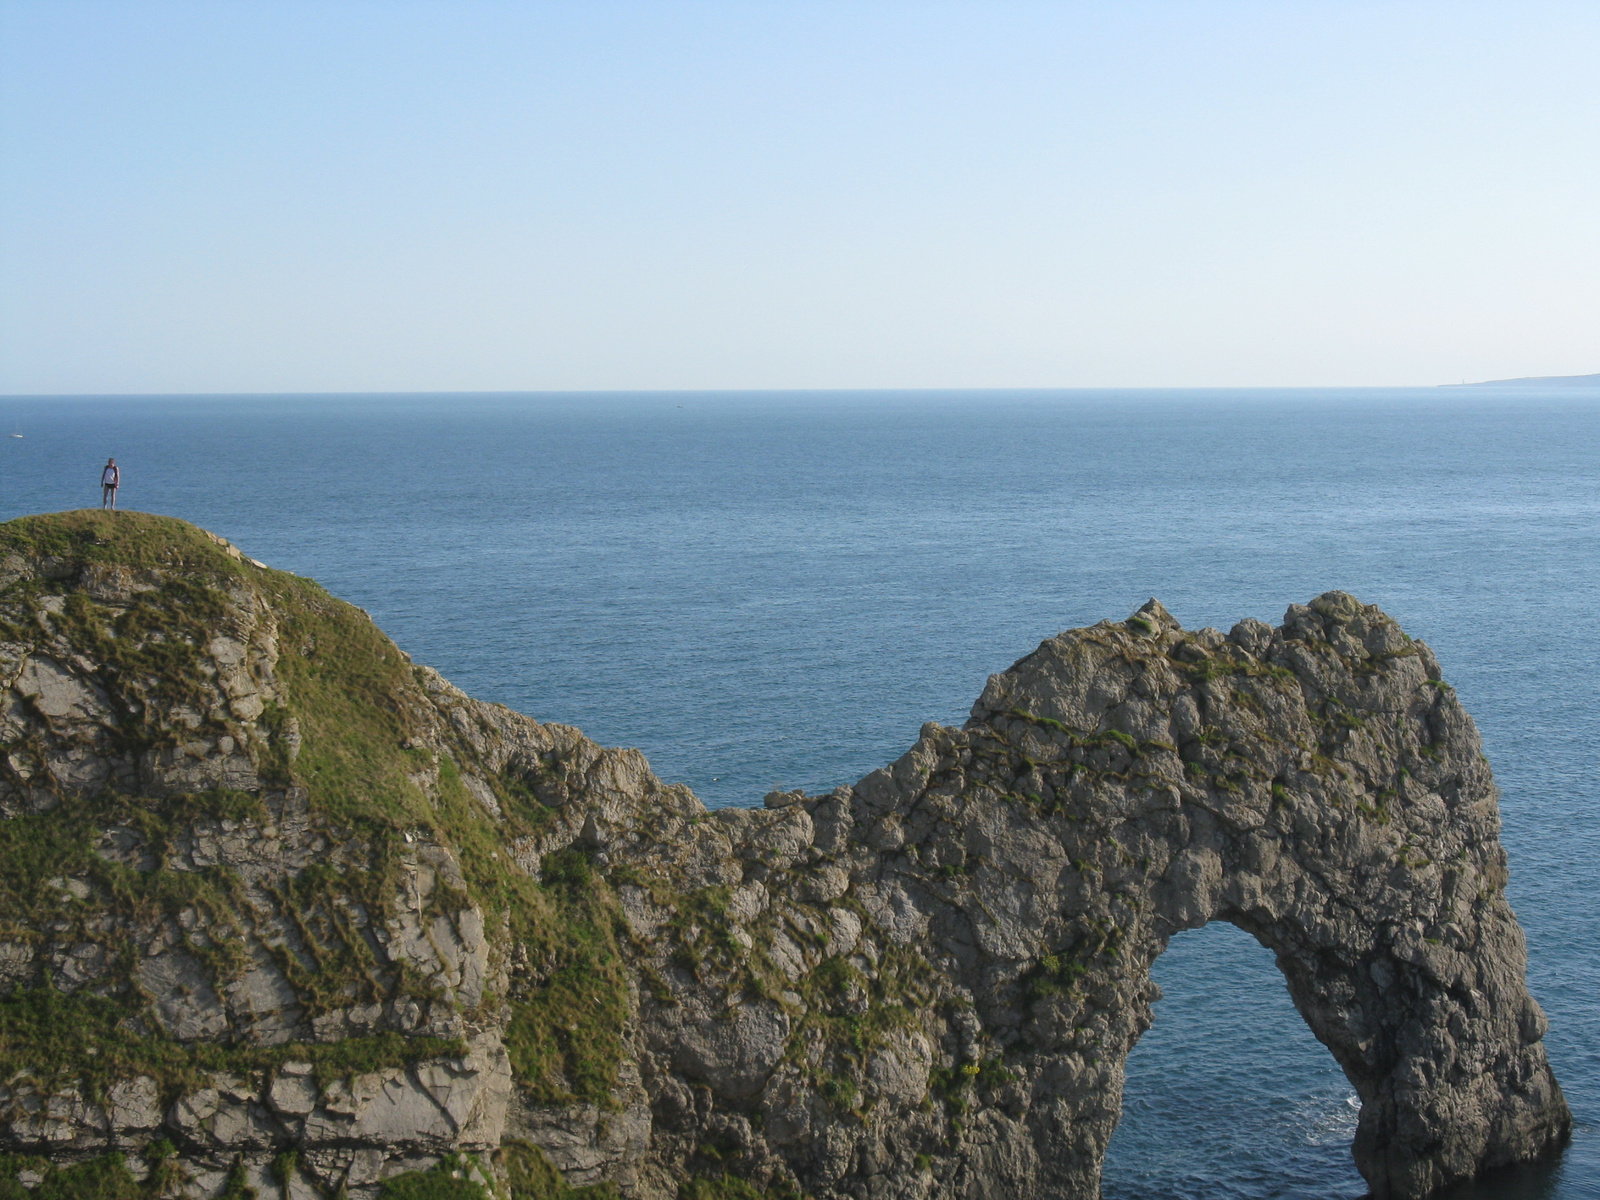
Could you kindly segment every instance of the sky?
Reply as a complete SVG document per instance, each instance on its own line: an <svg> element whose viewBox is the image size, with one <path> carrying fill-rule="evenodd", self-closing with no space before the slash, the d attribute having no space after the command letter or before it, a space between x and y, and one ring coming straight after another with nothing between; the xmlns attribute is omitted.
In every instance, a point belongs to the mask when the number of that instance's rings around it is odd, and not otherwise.
<svg viewBox="0 0 1600 1200"><path fill-rule="evenodd" d="M796 0L521 3L336 0L167 3L0 0L0 394L336 391L1409 385L1600 370L1600 3L1337 0L984 3Z"/></svg>

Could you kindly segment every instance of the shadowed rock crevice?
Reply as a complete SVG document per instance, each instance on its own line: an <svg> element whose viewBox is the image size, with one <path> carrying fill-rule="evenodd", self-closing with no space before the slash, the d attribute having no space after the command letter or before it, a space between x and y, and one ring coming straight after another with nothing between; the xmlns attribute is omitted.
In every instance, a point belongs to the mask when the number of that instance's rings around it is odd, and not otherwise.
<svg viewBox="0 0 1600 1200"><path fill-rule="evenodd" d="M399 653L362 613L188 525L137 514L67 514L0 525L0 1142L46 1173L114 1151L200 1198L248 1186L276 1196L282 1173L361 1199L410 1170L464 1171L497 1188L550 1173L664 1200L689 1181L739 1180L773 1197L948 1198L1007 1194L1092 1200L1120 1106L1124 1058L1151 1018L1150 964L1177 931L1228 920L1272 949L1297 1007L1362 1097L1354 1157L1377 1197L1409 1197L1560 1145L1571 1121L1543 1053L1544 1017L1525 989L1523 936L1507 903L1494 785L1474 729L1427 649L1378 611L1336 591L1290 608L1282 625L1187 632L1154 600L1129 619L1060 634L989 682L962 729L931 725L896 763L823 797L774 792L763 809L706 811L687 789L655 780L641 756L470 698ZM155 1166L142 1158L164 1138L178 1154Z"/></svg>

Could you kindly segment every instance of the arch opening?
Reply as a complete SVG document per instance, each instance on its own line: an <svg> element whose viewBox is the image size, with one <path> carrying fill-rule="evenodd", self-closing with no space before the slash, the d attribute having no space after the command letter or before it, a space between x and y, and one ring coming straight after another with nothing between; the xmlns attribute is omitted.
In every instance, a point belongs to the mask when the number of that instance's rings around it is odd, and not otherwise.
<svg viewBox="0 0 1600 1200"><path fill-rule="evenodd" d="M1101 1179L1105 1200L1139 1200L1158 1195L1184 1200L1340 1200L1356 1200L1368 1193L1350 1153L1359 1115L1359 1099L1331 1054L1317 1040L1292 1001L1272 953L1247 932L1222 920L1176 935L1151 969L1163 996L1154 1006L1155 1022L1132 1049L1126 1062L1121 1119L1109 1145Z"/></svg>

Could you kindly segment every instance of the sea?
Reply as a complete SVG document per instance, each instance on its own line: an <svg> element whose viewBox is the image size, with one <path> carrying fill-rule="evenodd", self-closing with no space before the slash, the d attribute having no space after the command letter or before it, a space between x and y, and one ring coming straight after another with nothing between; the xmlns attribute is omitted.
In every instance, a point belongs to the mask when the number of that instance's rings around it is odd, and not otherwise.
<svg viewBox="0 0 1600 1200"><path fill-rule="evenodd" d="M310 576L367 611L406 650L473 694L646 753L660 776L690 785L709 806L756 805L774 787L827 791L901 755L926 720L961 723L986 680L1059 630L1124 617L1155 595L1189 628L1282 618L1285 608L1336 587L1379 605L1432 647L1480 729L1499 784L1512 901L1528 936L1530 987L1549 1015L1548 1052L1578 1121L1571 1145L1557 1160L1501 1172L1456 1193L1457 1200L1575 1200L1600 1195L1600 388L1294 390L152 396L0 399L0 517L98 505L99 470L109 455L122 467L122 507L180 516L223 535L266 564ZM1354 1200L1366 1191L1348 1152L1359 1109L1350 1085L1295 1012L1269 952L1239 930L1220 924L1176 936L1153 970L1165 994L1128 1062L1125 1109L1105 1166L1106 1200Z"/></svg>

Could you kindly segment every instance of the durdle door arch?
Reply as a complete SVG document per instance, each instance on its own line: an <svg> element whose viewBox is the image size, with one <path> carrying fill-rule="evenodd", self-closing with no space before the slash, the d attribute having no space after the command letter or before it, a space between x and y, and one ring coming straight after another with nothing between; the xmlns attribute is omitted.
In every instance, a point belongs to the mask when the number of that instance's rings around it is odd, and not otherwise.
<svg viewBox="0 0 1600 1200"><path fill-rule="evenodd" d="M1523 1060L1519 1070L1536 1085L1508 1098L1497 1083L1502 1052L1482 1036L1495 1030L1473 1029L1471 987L1453 991L1420 961L1373 951L1369 938L1329 951L1316 932L1280 915L1293 906L1282 895L1261 897L1252 916L1219 902L1209 919L1179 926L1170 911L1163 915L1176 932L1220 921L1245 930L1273 954L1298 1012L1339 1063L1363 1102L1353 1156L1376 1197L1417 1195L1485 1168L1541 1155L1565 1137L1564 1120L1541 1132L1545 1112L1560 1109L1560 1094L1540 1057L1519 1054L1523 1026L1519 1019L1499 1032L1501 1043ZM1199 864L1203 892L1186 897L1187 918L1209 899L1231 890L1220 867L1229 855ZM1133 997L1155 994L1145 986L1154 959L1165 950L1166 938L1158 938L1130 958ZM1136 1000L1127 1016L1128 1047L1114 1058L1117 1074L1152 1017ZM1488 1114L1504 1109L1503 1124L1513 1128L1519 1120L1527 1131L1498 1153L1490 1152L1498 1134ZM1511 922L1492 936L1504 939L1501 960L1515 963L1522 932ZM1543 1030L1543 1017L1530 999L1527 1008L1514 1001L1505 1011L1521 1014L1536 1037ZM1121 1083L1105 1095L1116 1102L1098 1108L1115 1122L1121 1117ZM1058 1127L1044 1127L1043 1158ZM1110 1133L1098 1142L1096 1160L1102 1162ZM1438 1081L1433 1087L1417 1087L1418 1080ZM1082 1194L1068 1183L1062 1194ZM1458 1042L1457 1032L1474 1030Z"/></svg>
<svg viewBox="0 0 1600 1200"><path fill-rule="evenodd" d="M1282 629L1246 620L1230 633L1185 631L1153 600L1129 621L1061 634L990 682L963 731L928 729L911 755L855 790L869 820L898 825L923 864L979 851L966 892L930 909L933 940L957 949L970 930L968 962L945 964L972 981L975 1006L1011 1072L1027 1075L1033 1166L1012 1181L1027 1195L1092 1198L1120 1105L1124 1058L1151 1020L1149 968L1172 934L1219 920L1241 927L1273 952L1300 1014L1342 1067L1363 1102L1353 1154L1375 1197L1415 1197L1497 1165L1537 1157L1564 1142L1571 1120L1541 1045L1546 1020L1525 987L1525 940L1503 893L1507 875L1492 776L1475 730L1427 650L1376 609L1336 592L1290 610ZM938 866L919 881L925 899L941 887Z"/></svg>

